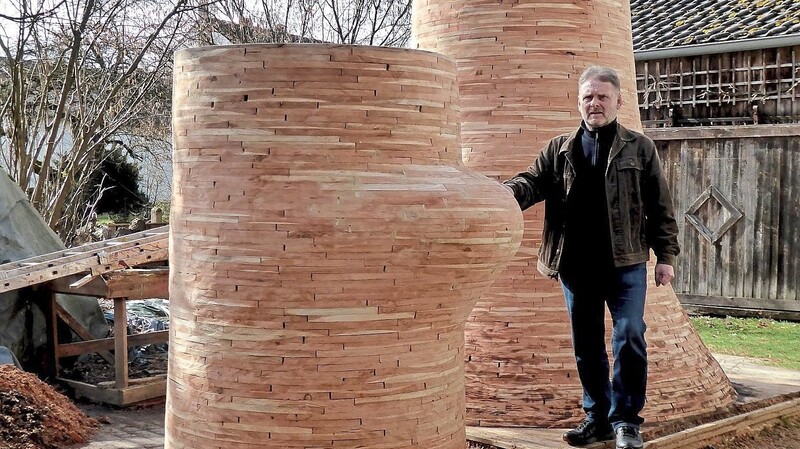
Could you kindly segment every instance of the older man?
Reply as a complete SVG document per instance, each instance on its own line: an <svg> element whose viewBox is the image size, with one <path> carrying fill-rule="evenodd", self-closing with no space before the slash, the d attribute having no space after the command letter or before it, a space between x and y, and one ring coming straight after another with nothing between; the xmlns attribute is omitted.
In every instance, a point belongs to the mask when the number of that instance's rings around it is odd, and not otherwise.
<svg viewBox="0 0 800 449"><path fill-rule="evenodd" d="M577 130L553 138L527 170L504 182L512 192L523 210L540 201L546 201L542 245L539 251L538 270L544 274L560 280L571 322L573 346L583 391L583 407L587 415L579 426L563 435L566 443L576 446L616 438L616 448L637 449L643 446L639 428L643 420L639 414L644 406L647 372L644 310L646 291L646 265L651 247L657 258L654 275L657 286L669 284L674 276L673 264L679 252L676 221L669 191L653 141L642 134L628 129L617 122L617 114L623 103L618 75L612 68L590 67L581 76L578 83L578 105L582 120ZM604 309L607 305L614 323L611 341L614 363L611 378L604 331Z"/></svg>

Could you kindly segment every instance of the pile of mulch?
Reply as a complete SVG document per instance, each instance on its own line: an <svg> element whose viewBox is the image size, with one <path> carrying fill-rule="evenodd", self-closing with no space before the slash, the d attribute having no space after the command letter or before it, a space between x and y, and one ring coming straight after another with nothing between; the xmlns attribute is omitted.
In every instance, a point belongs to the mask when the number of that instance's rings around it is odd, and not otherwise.
<svg viewBox="0 0 800 449"><path fill-rule="evenodd" d="M87 443L100 426L96 420L87 416L66 397L32 374L22 371L11 365L0 365L0 447L7 449L52 449L67 448L74 445Z"/></svg>

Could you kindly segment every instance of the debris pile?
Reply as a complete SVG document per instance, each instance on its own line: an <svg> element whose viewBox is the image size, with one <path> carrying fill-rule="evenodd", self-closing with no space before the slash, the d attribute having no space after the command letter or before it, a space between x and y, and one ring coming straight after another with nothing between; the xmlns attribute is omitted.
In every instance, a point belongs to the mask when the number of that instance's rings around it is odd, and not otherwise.
<svg viewBox="0 0 800 449"><path fill-rule="evenodd" d="M10 449L50 449L67 448L74 445L87 443L99 426L96 420L87 416L68 399L32 374L22 371L11 365L0 365L0 447Z"/></svg>
<svg viewBox="0 0 800 449"><path fill-rule="evenodd" d="M132 300L127 302L127 333L130 335L169 330L169 302L165 299L154 298L143 300ZM129 370L128 375L130 379L136 379L166 375L168 360L168 343L153 343L142 346L129 346ZM74 364L63 364L62 377L94 385L115 380L115 368L96 353L79 356ZM108 336L113 336L114 315L113 310L113 300L100 298L99 302L108 323Z"/></svg>

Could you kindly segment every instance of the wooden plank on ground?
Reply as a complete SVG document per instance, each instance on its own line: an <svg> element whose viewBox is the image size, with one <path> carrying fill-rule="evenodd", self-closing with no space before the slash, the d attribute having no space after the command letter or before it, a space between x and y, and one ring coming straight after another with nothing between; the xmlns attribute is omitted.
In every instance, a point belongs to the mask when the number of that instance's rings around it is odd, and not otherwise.
<svg viewBox="0 0 800 449"><path fill-rule="evenodd" d="M644 449L702 449L708 447L708 443L714 439L729 435L753 432L781 418L800 414L800 398L792 400L721 420L709 423L649 441L644 444Z"/></svg>
<svg viewBox="0 0 800 449"><path fill-rule="evenodd" d="M166 375L133 380L128 387L120 389L94 385L69 379L59 378L59 381L73 389L75 397L117 406L126 406L147 400L166 396Z"/></svg>
<svg viewBox="0 0 800 449"><path fill-rule="evenodd" d="M769 425L782 418L800 414L800 398L792 400L706 424L645 442L644 449L705 449L712 440L726 436L755 431ZM474 442L494 446L500 449L565 449L570 447L561 438L566 429L514 428L467 427L467 440ZM610 449L614 447L614 441L606 441L583 447L590 449Z"/></svg>
<svg viewBox="0 0 800 449"><path fill-rule="evenodd" d="M494 446L500 449L562 449L571 448L562 439L563 434L569 429L560 429L509 427L500 428L494 427L476 427L468 426L466 432L468 441ZM613 441L582 446L586 449L610 449L614 446Z"/></svg>

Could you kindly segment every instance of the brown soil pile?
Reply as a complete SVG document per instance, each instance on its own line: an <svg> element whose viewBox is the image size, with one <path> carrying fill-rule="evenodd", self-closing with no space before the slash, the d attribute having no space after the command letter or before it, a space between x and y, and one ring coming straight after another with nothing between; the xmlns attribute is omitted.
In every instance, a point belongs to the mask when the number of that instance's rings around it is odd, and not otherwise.
<svg viewBox="0 0 800 449"><path fill-rule="evenodd" d="M96 431L99 425L97 421L87 416L68 399L32 374L22 371L11 365L0 365L0 447L7 449L56 449L86 443Z"/></svg>

